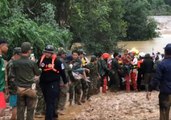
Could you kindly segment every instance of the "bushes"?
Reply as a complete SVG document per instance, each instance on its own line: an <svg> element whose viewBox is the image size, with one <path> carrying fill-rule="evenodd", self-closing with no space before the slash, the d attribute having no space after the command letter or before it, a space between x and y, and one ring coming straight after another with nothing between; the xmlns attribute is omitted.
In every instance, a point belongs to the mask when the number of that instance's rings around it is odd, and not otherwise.
<svg viewBox="0 0 171 120"><path fill-rule="evenodd" d="M8 39L10 44L10 55L11 53L11 49L17 46L20 46L22 42L27 41L31 42L34 48L34 51L36 55L40 55L46 44L52 44L56 47L58 47L60 45L66 46L64 44L71 40L71 34L68 30L64 29L58 27L55 22L53 23L55 24L52 23L53 21L49 22L42 22L43 20L43 18L38 19L41 21L31 20L28 16L22 12L22 8L19 7L11 8L6 7L5 9L7 10L4 10L9 12L4 13L6 14L0 12L0 20L1 18L0 25L0 33L1 37ZM4 3L8 6L8 2ZM51 17L50 19L55 19ZM0 9L2 9L2 5L1 7ZM48 21L50 21L49 18ZM0 6L2 3L1 1L1 3Z"/></svg>

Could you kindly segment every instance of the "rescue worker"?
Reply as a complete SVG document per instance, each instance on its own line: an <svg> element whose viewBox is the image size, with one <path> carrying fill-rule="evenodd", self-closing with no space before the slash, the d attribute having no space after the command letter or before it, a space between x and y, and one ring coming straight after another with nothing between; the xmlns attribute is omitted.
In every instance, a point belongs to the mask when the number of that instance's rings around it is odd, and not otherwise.
<svg viewBox="0 0 171 120"><path fill-rule="evenodd" d="M151 54L146 54L144 60L142 64L143 75L145 84L146 91L148 91L148 86L150 82L151 78L152 80L153 73L153 69L154 63L150 55Z"/></svg>
<svg viewBox="0 0 171 120"><path fill-rule="evenodd" d="M36 103L37 98L36 94L35 85L35 76L36 76L40 75L40 71L38 68L37 64L33 61L29 59L29 57L32 52L32 48L30 43L28 42L23 42L21 46L21 58L17 60L14 61L12 67L12 75L16 83L17 87L17 120L24 120L25 118L25 112L26 108L27 110L26 120L33 120L34 116L34 111Z"/></svg>
<svg viewBox="0 0 171 120"><path fill-rule="evenodd" d="M124 50L124 53L121 58L122 58L123 68L125 71L125 77L124 77L126 84L126 91L129 92L130 92L130 72L132 59L128 53L128 50Z"/></svg>
<svg viewBox="0 0 171 120"><path fill-rule="evenodd" d="M77 50L73 50L75 51L72 51L72 60L70 66L72 66L71 69L70 73L70 77L72 82L72 85L70 89L70 106L72 103L73 98L74 100L74 92L75 94L75 103L79 105L81 105L81 100L80 102L81 96L81 91L82 87L81 80L74 77L72 73L75 72L77 72L83 76L85 76L82 78L86 79L85 70L81 67L81 63L82 64L80 59L79 58L79 52Z"/></svg>
<svg viewBox="0 0 171 120"><path fill-rule="evenodd" d="M139 59L137 65L138 70L137 83L137 87L139 92L141 89L141 84L143 77L142 78L143 75L142 70L142 66L143 60L142 56L139 56Z"/></svg>
<svg viewBox="0 0 171 120"><path fill-rule="evenodd" d="M88 94L88 92L90 85L90 81L86 81L83 79L81 79L82 88L83 94L82 95L81 102L84 103L85 102ZM79 50L79 57L80 59L82 64L80 65L84 68L86 68L86 67L89 62L88 58L85 56L87 54L82 50L83 49Z"/></svg>
<svg viewBox="0 0 171 120"><path fill-rule="evenodd" d="M45 120L53 120L56 118L58 118L58 114L56 114L56 105L58 105L58 101L60 92L60 78L61 76L64 83L64 86L67 86L68 80L66 79L65 68L63 63L58 59L57 58L56 54L55 54L53 45L47 45L44 50L42 55L38 62L39 65L42 70L42 72L40 78L40 86L43 93L44 98L46 106L46 109Z"/></svg>
<svg viewBox="0 0 171 120"><path fill-rule="evenodd" d="M67 88L64 84L63 80L61 78L60 81L60 92L59 103L57 107L58 112L57 110L57 112L61 115L64 115L64 111L67 98L68 89L68 85ZM69 75L68 74L69 66L66 62L66 51L62 49L58 51L58 56L61 61L64 65L65 69L65 73L68 81L69 81Z"/></svg>
<svg viewBox="0 0 171 120"><path fill-rule="evenodd" d="M118 91L120 87L120 84L119 73L118 73L121 68L117 60L117 55L119 54L115 53L113 55L114 58L110 59L112 60L111 65L111 67L110 72L111 70L110 74L111 72L110 76L110 80L111 86L110 87L111 91Z"/></svg>
<svg viewBox="0 0 171 120"><path fill-rule="evenodd" d="M91 96L98 93L98 82L100 78L100 75L98 73L97 58L96 56L92 55L91 58L90 62L87 66L87 67L90 71L91 72L87 75L90 77L90 82L88 83L89 87L87 96L87 100L89 100Z"/></svg>
<svg viewBox="0 0 171 120"><path fill-rule="evenodd" d="M137 86L137 66L138 60L137 56L135 52L132 52L132 61L131 65L132 63L131 68L130 74L131 82L132 86L135 92L136 91L137 92L138 91Z"/></svg>
<svg viewBox="0 0 171 120"><path fill-rule="evenodd" d="M10 96L9 97L9 102L11 108L12 106L12 113L11 120L16 120L17 116L17 87L15 81L12 77L12 71L11 71L12 69L13 61L16 60L20 59L21 49L21 47L17 47L15 48L14 48L13 52L13 56L12 56L10 61L8 63L6 67L7 71L7 78L8 88Z"/></svg>
<svg viewBox="0 0 171 120"><path fill-rule="evenodd" d="M160 116L160 120L169 120L169 115L171 103L171 44L167 44L165 48L164 47L165 53L165 57L163 61L159 63L159 65L157 67L156 72L153 79L150 81L149 88L147 94L147 96L146 96L148 100L150 99L152 90L155 90L156 88L156 87L160 86L159 99L159 104Z"/></svg>
<svg viewBox="0 0 171 120"><path fill-rule="evenodd" d="M36 85L37 93L37 103L36 107L35 116L36 118L40 118L45 117L42 115L45 115L45 102L43 96L42 98L43 94L40 87L39 83L39 79Z"/></svg>
<svg viewBox="0 0 171 120"><path fill-rule="evenodd" d="M3 112L6 107L5 97L4 93L5 85L5 65L4 60L2 56L3 55L7 53L8 49L8 44L6 40L2 39L0 39L0 117L3 116Z"/></svg>
<svg viewBox="0 0 171 120"><path fill-rule="evenodd" d="M101 78L101 87L103 87L104 83L104 79L108 79L108 76L110 71L108 67L107 61L110 56L108 53L104 53L104 55L103 53L98 61L98 72ZM105 90L104 91L105 93Z"/></svg>

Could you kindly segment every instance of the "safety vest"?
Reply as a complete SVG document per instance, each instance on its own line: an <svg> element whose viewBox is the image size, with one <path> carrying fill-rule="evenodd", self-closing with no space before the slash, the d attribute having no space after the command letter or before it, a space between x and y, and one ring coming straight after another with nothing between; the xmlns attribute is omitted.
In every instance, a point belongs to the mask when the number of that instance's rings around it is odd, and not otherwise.
<svg viewBox="0 0 171 120"><path fill-rule="evenodd" d="M45 65L45 68L42 70L46 72L47 71L53 71L57 73L59 73L59 71L53 67L55 67L55 64L54 63L57 57L54 53L52 56L52 61L50 67L49 65ZM45 55L42 55L41 58L40 63L40 67L42 63L45 58Z"/></svg>

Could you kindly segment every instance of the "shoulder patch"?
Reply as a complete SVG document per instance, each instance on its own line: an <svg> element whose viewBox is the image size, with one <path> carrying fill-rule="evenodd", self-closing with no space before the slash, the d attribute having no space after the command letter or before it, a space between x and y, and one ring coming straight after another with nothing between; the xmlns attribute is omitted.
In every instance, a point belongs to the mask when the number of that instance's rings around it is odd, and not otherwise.
<svg viewBox="0 0 171 120"><path fill-rule="evenodd" d="M65 69L64 64L62 62L61 67L62 70Z"/></svg>

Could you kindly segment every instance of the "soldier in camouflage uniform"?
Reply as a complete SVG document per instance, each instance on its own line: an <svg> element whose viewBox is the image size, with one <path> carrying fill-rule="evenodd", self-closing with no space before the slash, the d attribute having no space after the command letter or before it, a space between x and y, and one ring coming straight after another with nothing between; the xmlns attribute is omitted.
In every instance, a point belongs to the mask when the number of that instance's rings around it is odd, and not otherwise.
<svg viewBox="0 0 171 120"><path fill-rule="evenodd" d="M80 69L81 64L81 60L79 58L79 52L75 50L75 51L72 52L72 61L70 62L70 66L72 66L71 71L70 69L69 74L71 82L69 92L70 97L69 95L70 106L71 104L72 106L72 102L74 98L74 93L75 95L75 103L79 105L81 105L80 99L81 95L81 88L82 90L81 80L75 79L72 73L73 71L78 69L79 67ZM81 71L83 70L82 68Z"/></svg>
<svg viewBox="0 0 171 120"><path fill-rule="evenodd" d="M64 86L63 80L61 78L60 83L60 93L59 102L57 106L58 113L62 115L64 114L63 110L65 109L66 100L67 100L68 87ZM65 71L67 79L69 80L68 69L69 71L69 66L66 61L66 52L62 49L58 51L58 56L60 60L61 60L65 67Z"/></svg>
<svg viewBox="0 0 171 120"><path fill-rule="evenodd" d="M71 69L68 73L69 73L70 78L69 93L69 101L71 106L73 101L75 98L75 103L79 105L81 105L80 99L81 95L81 91L82 87L81 82L80 80L76 80L73 76L72 73Z"/></svg>
<svg viewBox="0 0 171 120"><path fill-rule="evenodd" d="M20 59L21 48L19 47L15 47L13 51L14 51L13 54L12 58L11 59L8 63L6 67L7 71L7 78L8 88L10 96L9 99L10 107L12 107L12 113L11 120L16 120L17 114L16 116L17 112L17 107L16 109L17 105L17 87L14 79L13 78L12 73L11 69L12 70L13 61L16 60Z"/></svg>
<svg viewBox="0 0 171 120"><path fill-rule="evenodd" d="M88 95L88 93L90 85L90 81L88 79L88 81L84 79L81 79L82 89L83 94L82 95L81 102L84 103L85 102ZM88 59L85 55L87 54L81 49L80 51L79 49L79 56L82 63L82 67L85 68L88 68L86 67L87 65L88 63L89 65L89 60ZM90 71L87 69L86 71L88 72L86 74Z"/></svg>
<svg viewBox="0 0 171 120"><path fill-rule="evenodd" d="M82 95L81 102L84 103L85 103L85 102L87 98L89 89L91 85L90 86L91 83L87 81L86 81L83 79L81 79L82 89L83 94Z"/></svg>
<svg viewBox="0 0 171 120"><path fill-rule="evenodd" d="M89 75L91 83L90 81L89 86L89 88L87 98L88 99L93 95L98 93L99 90L98 85L98 84L100 77L98 73L97 59L96 56L93 55L91 58L91 61L90 62L87 66L88 69L90 69L90 71Z"/></svg>
<svg viewBox="0 0 171 120"><path fill-rule="evenodd" d="M39 82L38 82L36 87L37 89L37 97L38 99L36 109L36 114L35 112L36 117L42 117L38 115L44 115L45 113L45 102L43 96L43 94L40 87Z"/></svg>

